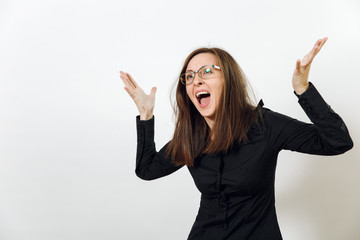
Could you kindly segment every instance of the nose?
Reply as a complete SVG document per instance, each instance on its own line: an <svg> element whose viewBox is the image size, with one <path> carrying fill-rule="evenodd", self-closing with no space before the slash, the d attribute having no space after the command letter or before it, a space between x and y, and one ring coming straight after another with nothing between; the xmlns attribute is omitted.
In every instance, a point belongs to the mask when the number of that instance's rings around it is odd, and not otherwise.
<svg viewBox="0 0 360 240"><path fill-rule="evenodd" d="M195 73L194 78L193 84L196 85L202 85L203 84L202 80L199 76L198 73Z"/></svg>

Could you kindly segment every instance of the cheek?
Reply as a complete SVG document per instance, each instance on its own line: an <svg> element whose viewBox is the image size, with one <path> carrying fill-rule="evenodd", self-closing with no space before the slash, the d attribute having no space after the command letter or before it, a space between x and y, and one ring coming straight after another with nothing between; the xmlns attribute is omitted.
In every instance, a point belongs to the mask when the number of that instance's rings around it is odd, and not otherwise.
<svg viewBox="0 0 360 240"><path fill-rule="evenodd" d="M224 90L224 79L222 78L217 89L218 89L218 94L219 98L220 98Z"/></svg>
<svg viewBox="0 0 360 240"><path fill-rule="evenodd" d="M192 94L192 90L191 86L186 86L186 90L187 96L191 99L192 99L191 96L192 96L191 92Z"/></svg>
<svg viewBox="0 0 360 240"><path fill-rule="evenodd" d="M220 100L223 90L223 86L224 88L223 84L219 84L216 89L216 100L217 106L221 100L221 98Z"/></svg>

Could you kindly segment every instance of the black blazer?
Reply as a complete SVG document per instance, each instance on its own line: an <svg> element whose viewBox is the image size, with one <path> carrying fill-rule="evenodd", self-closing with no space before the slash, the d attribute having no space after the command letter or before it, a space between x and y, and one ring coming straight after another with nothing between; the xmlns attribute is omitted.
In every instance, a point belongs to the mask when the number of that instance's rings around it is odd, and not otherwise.
<svg viewBox="0 0 360 240"><path fill-rule="evenodd" d="M306 153L324 155L334 155L343 153L352 148L353 144L346 127L342 120L323 99L314 86L311 83L306 92L298 96L300 104L313 124L305 123L262 107L257 106L263 117L263 126L253 124L248 133L249 141L229 151L226 155L220 154L205 154L196 158L194 167L188 167L196 185L201 193L201 199L199 211L187 240L218 240L222 239L233 240L247 239L258 240L278 240L282 239L275 210L274 183L278 152L283 149ZM144 180L150 180L162 177L172 173L182 167L174 165L169 158L164 156L167 144L158 153L155 148L154 137L154 118L141 122L137 116L137 128L138 140L135 173Z"/></svg>

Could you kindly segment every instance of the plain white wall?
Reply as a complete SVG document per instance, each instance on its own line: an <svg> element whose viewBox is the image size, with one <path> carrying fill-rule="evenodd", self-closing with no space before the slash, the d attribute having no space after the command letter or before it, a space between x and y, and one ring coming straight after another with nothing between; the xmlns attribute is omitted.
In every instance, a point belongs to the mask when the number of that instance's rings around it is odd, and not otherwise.
<svg viewBox="0 0 360 240"><path fill-rule="evenodd" d="M158 87L156 106L156 142L159 149L172 137L174 120L169 95L185 58L193 49L203 46L214 46L226 49L236 58L251 82L258 99L263 99L266 107L305 121L309 121L298 104L291 87L291 79L296 60L308 53L318 38L328 35L329 39L313 63L310 78L326 100L345 120L356 145L349 153L334 157L321 157L283 151L279 156L276 185L278 218L284 239L306 240L356 240L360 239L360 190L359 161L360 151L357 144L360 139L359 114L356 108L359 102L360 4L358 0L314 0L292 1L285 0L203 1L180 0L124 1L113 0L91 1L0 0L0 240L97 239L166 239L179 240L186 239L198 210L200 196L186 167L168 177L149 182L138 179L134 173L136 144L135 118L137 109L123 88L118 71L129 71L147 93L153 85Z"/></svg>

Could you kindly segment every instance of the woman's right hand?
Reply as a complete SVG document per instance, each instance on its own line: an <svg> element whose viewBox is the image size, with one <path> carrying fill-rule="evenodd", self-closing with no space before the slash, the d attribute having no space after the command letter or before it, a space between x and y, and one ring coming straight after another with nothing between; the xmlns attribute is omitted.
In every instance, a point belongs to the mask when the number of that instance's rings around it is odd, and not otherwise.
<svg viewBox="0 0 360 240"><path fill-rule="evenodd" d="M153 111L155 103L155 99L156 87L151 88L151 93L148 95L142 90L131 76L129 73L126 73L122 71L120 71L120 77L126 86L124 88L133 100L135 103L139 111L140 115L140 120L148 120L152 118L153 116Z"/></svg>

